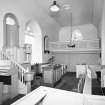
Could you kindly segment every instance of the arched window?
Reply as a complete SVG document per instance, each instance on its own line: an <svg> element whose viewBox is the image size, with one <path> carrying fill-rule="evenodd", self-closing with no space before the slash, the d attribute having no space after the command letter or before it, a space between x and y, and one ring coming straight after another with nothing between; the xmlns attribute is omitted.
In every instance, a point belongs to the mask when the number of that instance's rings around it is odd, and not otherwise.
<svg viewBox="0 0 105 105"><path fill-rule="evenodd" d="M39 25L36 21L32 20L31 20L27 22L25 28L25 43L27 44L31 44L32 46L32 56L31 59L32 57L31 64L38 63L42 63L42 36L41 29Z"/></svg>
<svg viewBox="0 0 105 105"><path fill-rule="evenodd" d="M4 27L3 31L4 29L4 41L3 46L4 48L17 47L19 46L19 25L17 19L15 15L11 13L7 13L4 17L3 23L4 25L3 29Z"/></svg>
<svg viewBox="0 0 105 105"><path fill-rule="evenodd" d="M73 31L72 34L72 40L76 41L83 40L83 37L81 31L78 29L77 29Z"/></svg>

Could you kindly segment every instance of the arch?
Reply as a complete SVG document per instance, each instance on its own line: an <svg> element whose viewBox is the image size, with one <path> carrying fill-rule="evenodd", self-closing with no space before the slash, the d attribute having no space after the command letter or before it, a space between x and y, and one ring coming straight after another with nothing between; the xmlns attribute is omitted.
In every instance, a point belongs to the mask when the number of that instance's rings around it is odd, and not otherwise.
<svg viewBox="0 0 105 105"><path fill-rule="evenodd" d="M19 24L17 18L14 14L10 13L6 13L3 20L3 33L4 31L3 36L3 41L4 39L3 43L4 41L3 46L4 48L17 47L19 47Z"/></svg>
<svg viewBox="0 0 105 105"><path fill-rule="evenodd" d="M6 22L6 18L9 17L14 19L16 23L16 25L19 25L19 23L16 16L12 13L6 13L4 17L4 21L3 19L4 23Z"/></svg>
<svg viewBox="0 0 105 105"><path fill-rule="evenodd" d="M42 35L41 28L37 21L33 20L28 20L30 21L26 22L25 27L25 43L32 44L32 56L31 59L32 57L31 64L38 63L42 63Z"/></svg>

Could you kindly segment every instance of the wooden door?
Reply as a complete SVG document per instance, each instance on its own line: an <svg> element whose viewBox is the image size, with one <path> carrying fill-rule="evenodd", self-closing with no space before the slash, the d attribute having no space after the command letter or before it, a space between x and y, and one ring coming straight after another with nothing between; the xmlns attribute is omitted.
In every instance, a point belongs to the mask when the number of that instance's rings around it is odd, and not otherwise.
<svg viewBox="0 0 105 105"><path fill-rule="evenodd" d="M19 38L18 31L18 27L15 25L8 25L7 23L6 28L6 46L9 47L18 47L19 43Z"/></svg>

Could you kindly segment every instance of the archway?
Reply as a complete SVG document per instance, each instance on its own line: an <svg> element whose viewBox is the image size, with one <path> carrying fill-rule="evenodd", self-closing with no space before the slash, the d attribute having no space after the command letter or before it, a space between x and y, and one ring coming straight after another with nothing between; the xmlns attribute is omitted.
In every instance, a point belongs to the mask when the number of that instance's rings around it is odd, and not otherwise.
<svg viewBox="0 0 105 105"><path fill-rule="evenodd" d="M42 63L42 34L41 29L39 25L36 21L32 20L30 20L26 23L25 30L25 43L28 44L26 43L31 44L32 44L32 57L31 64L38 63Z"/></svg>
<svg viewBox="0 0 105 105"><path fill-rule="evenodd" d="M8 14L5 14L3 22L3 24L4 28L3 26L4 34L4 38L3 36L4 40L3 47L5 48L18 47L19 45L19 24L17 19L15 15L11 13L6 13Z"/></svg>

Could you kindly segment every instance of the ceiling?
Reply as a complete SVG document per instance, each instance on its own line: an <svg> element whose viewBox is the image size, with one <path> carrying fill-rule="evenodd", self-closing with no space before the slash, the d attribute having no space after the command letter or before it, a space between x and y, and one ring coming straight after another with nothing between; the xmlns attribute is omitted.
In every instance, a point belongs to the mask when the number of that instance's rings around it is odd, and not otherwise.
<svg viewBox="0 0 105 105"><path fill-rule="evenodd" d="M23 15L25 15L25 16L30 18L31 15L32 19L34 17L39 19L40 21L42 18L42 22L43 20L47 22L47 23L51 23L51 22L48 21L52 20L52 22L52 24L56 22L58 25L62 27L63 26L70 26L72 22L72 25L76 25L85 24L89 23L89 24L94 22L94 23L97 27L101 19L102 15L102 7L103 7L102 5L104 0L57 0L57 4L60 5L60 11L57 13L51 12L49 9L50 5L52 4L53 0L17 0L19 1L15 0L8 0L8 2L5 0L1 0L6 6L6 8L10 8L8 5L12 3L13 4L15 4L14 7L16 6L18 8L19 5L19 9L23 11ZM69 9L65 9L64 6L67 5L71 7ZM28 8L29 4L31 5L30 8ZM15 8L13 8L13 6L10 7L14 9L17 9ZM8 3L5 3L6 2Z"/></svg>
<svg viewBox="0 0 105 105"><path fill-rule="evenodd" d="M72 20L72 24L75 25L81 24L90 23L92 16L91 18L93 11L92 11L93 9L93 0L57 0L57 4L60 5L60 12L56 13L50 11L49 8L53 1L54 0L35 0L42 9L52 18L61 26L66 26L71 25L71 20ZM69 9L65 9L64 5L65 6L66 5L71 7ZM70 18L72 17L72 19ZM72 16L71 15L72 13Z"/></svg>

